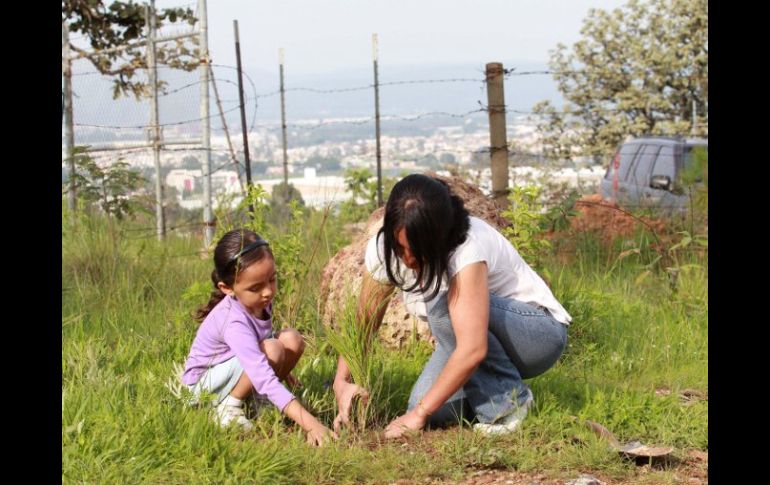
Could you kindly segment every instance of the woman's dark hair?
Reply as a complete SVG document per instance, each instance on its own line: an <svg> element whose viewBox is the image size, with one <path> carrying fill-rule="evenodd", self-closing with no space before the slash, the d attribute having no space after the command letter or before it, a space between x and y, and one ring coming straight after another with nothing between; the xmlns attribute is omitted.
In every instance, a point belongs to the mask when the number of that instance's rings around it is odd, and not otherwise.
<svg viewBox="0 0 770 485"><path fill-rule="evenodd" d="M230 231L221 237L214 250L214 269L211 274L211 279L214 286L209 302L198 309L195 318L201 322L219 302L226 296L218 287L218 283L222 282L232 288L236 281L238 273L252 264L268 256L274 258L267 242L254 232L246 229L239 228Z"/></svg>
<svg viewBox="0 0 770 485"><path fill-rule="evenodd" d="M394 285L407 292L416 290L424 295L430 292L429 300L438 294L442 279L447 272L450 253L465 241L470 224L469 215L460 197L451 193L448 185L441 180L421 174L412 174L402 179L393 187L385 208L384 224L376 236L384 238L385 267L389 281ZM395 234L404 227L406 231L406 237L411 251L418 262L417 279L415 283L407 287L400 277L401 262L399 257L401 250Z"/></svg>

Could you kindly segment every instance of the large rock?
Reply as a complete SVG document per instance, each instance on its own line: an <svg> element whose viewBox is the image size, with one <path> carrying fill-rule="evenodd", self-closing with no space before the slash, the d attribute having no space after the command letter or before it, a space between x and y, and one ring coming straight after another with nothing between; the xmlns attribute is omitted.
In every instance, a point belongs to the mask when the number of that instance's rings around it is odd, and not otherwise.
<svg viewBox="0 0 770 485"><path fill-rule="evenodd" d="M326 325L333 324L337 315L345 306L351 297L357 298L365 269L364 256L366 245L369 239L378 232L382 225L385 208L381 207L371 214L362 233L357 236L351 244L341 249L327 264L323 272L320 300L321 318ZM405 311L398 289L390 301L378 334L387 347L402 348L410 339L425 340L431 336L427 323L413 317ZM456 177L444 177L428 172L427 174L441 179L448 183L454 193L462 198L469 213L486 221L498 229L509 225L491 199L487 198L478 188Z"/></svg>

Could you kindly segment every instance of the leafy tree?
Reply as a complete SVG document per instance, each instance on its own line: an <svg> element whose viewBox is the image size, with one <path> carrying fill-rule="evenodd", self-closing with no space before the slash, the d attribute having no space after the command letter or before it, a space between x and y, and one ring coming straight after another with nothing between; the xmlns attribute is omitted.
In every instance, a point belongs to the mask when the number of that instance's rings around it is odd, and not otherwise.
<svg viewBox="0 0 770 485"><path fill-rule="evenodd" d="M527 262L534 267L541 271L543 262L551 247L550 241L542 236L542 228L547 216L540 212L542 188L535 185L520 185L513 188L509 195L510 207L501 213L512 225L503 229L503 235L508 239Z"/></svg>
<svg viewBox="0 0 770 485"><path fill-rule="evenodd" d="M287 199L286 185L282 182L273 186L269 203L269 213L268 222L279 226L291 222L295 211L302 213L305 208L305 203L299 190L291 183L288 184L288 197Z"/></svg>
<svg viewBox="0 0 770 485"><path fill-rule="evenodd" d="M271 192L271 205L287 205L292 201L296 201L300 207L304 207L305 203L299 190L291 183L288 184L288 199L286 196L286 184L283 182L274 185Z"/></svg>
<svg viewBox="0 0 770 485"><path fill-rule="evenodd" d="M70 42L70 50L86 55L88 59L100 73L114 77L113 96L117 98L122 95L132 94L138 99L144 95L147 89L147 83L134 78L137 70L147 68L145 46L137 46L129 47L118 52L98 52L116 47L132 45L145 38L145 5L135 3L131 0L125 1L115 1L106 6L102 0L62 0L62 20L67 22L70 33L80 33L85 37L94 53L90 53ZM156 58L158 63L189 71L195 69L199 64L197 49L189 44L197 42L194 38L156 44ZM183 22L193 25L197 20L190 8L168 8L156 11L156 27L160 28L164 22L172 23ZM159 87L163 88L164 84L159 81Z"/></svg>
<svg viewBox="0 0 770 485"><path fill-rule="evenodd" d="M351 194L351 198L343 202L340 206L340 215L342 220L352 222L357 222L366 220L369 216L377 207L377 180L369 169L365 168L351 168L345 171L345 183L347 188ZM390 192L398 179L387 177L383 177L382 183L383 197L383 201L387 200Z"/></svg>
<svg viewBox="0 0 770 485"><path fill-rule="evenodd" d="M131 192L138 190L144 184L145 180L139 173L129 168L129 164L121 159L117 162L105 167L99 166L93 158L86 153L85 147L75 147L75 172L73 176L78 197L87 203L99 206L106 214L121 219L126 216L133 216L135 208L131 201Z"/></svg>
<svg viewBox="0 0 770 485"><path fill-rule="evenodd" d="M550 65L559 89L566 101L560 113L547 100L535 106L534 111L544 117L539 127L547 153L561 157L572 156L574 147L580 147L583 154L599 159L611 153L625 137L650 133L668 135L693 133L707 137L708 129L706 119L708 96L708 5L706 0L630 0L627 4L610 12L591 8L581 30L582 38L569 49L560 43L552 54ZM692 126L693 102L698 115L695 131Z"/></svg>

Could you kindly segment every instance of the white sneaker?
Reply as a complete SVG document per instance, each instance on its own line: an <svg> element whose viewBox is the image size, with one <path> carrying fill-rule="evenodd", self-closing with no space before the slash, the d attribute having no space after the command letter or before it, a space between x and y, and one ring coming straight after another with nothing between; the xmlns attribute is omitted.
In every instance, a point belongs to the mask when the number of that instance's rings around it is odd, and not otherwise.
<svg viewBox="0 0 770 485"><path fill-rule="evenodd" d="M534 399L532 391L528 389L528 394L524 403L516 408L512 413L499 419L497 422L491 424L481 423L477 423L473 426L474 430L478 431L484 434L495 435L511 433L517 429L523 421L527 414L529 409L534 403Z"/></svg>
<svg viewBox="0 0 770 485"><path fill-rule="evenodd" d="M245 416L243 406L235 406L227 403L227 399L214 408L214 419L223 427L227 427L233 423L234 423L243 430L252 430L254 426Z"/></svg>

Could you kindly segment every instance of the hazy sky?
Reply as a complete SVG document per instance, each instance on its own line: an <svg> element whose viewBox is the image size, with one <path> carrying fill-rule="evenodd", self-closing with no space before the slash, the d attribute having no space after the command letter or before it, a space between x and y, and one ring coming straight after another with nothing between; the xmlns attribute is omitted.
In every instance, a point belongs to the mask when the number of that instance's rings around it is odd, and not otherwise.
<svg viewBox="0 0 770 485"><path fill-rule="evenodd" d="M379 34L379 64L396 66L426 64L506 62L547 62L549 50L561 42L569 45L579 39L582 22L590 8L615 9L626 2L619 0L282 0L276 1L208 0L209 48L215 63L235 65L233 20L238 19L243 63L249 67L272 70L277 63L279 46L285 48L286 66L294 73L318 73L372 66L371 33ZM195 9L195 0L156 0L156 7L188 5Z"/></svg>
<svg viewBox="0 0 770 485"><path fill-rule="evenodd" d="M580 29L590 8L611 10L624 4L622 0L208 0L209 44L214 65L235 66L233 19L239 20L242 61L248 75L245 89L249 118L280 120L280 97L262 97L256 116L251 101L253 93L271 93L278 89L278 47L285 49L287 87L308 87L329 89L364 86L372 82L372 32L379 35L380 82L420 79L473 78L480 82L390 86L380 90L381 113L404 115L436 111L467 113L487 100L481 84L485 62L500 61L507 68L546 69L549 53L559 42L570 45L580 38ZM112 99L112 83L107 77L81 76L73 80L77 122L114 125L139 124L147 118L146 105L123 100L118 110ZM325 95L294 90L286 101L289 119L370 116L373 104L371 91L362 91ZM559 107L562 98L550 76L509 77L506 81L506 101L514 111L529 111L534 103L547 99ZM161 121L189 120L198 117L197 90L187 89L161 99ZM214 67L222 100L228 110L238 102L236 74L232 69ZM190 73L174 72L174 76L166 79L174 89L197 81L198 71ZM156 7L187 6L196 10L197 0L156 0ZM75 65L76 72L90 69L87 62L81 61ZM161 78L171 76L171 70L160 70ZM239 123L238 112L229 113Z"/></svg>

